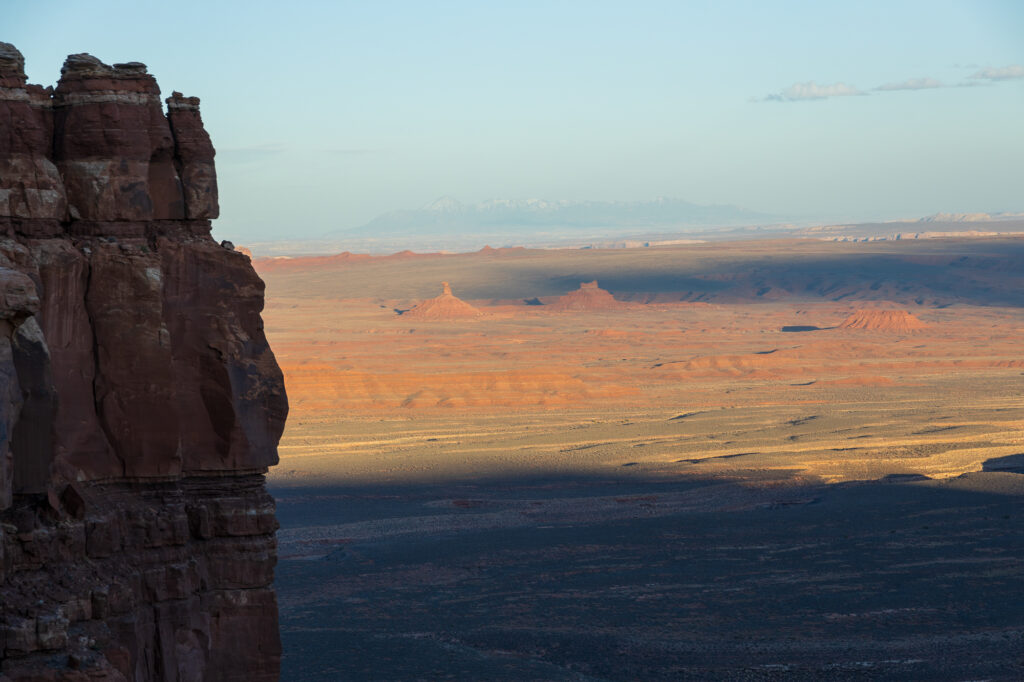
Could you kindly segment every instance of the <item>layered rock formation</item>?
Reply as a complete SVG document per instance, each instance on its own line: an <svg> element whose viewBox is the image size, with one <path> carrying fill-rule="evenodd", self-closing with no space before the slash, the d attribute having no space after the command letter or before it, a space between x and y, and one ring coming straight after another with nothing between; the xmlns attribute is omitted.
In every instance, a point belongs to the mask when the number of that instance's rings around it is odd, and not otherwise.
<svg viewBox="0 0 1024 682"><path fill-rule="evenodd" d="M262 330L263 285L246 256L212 240L210 220L219 215L213 147L200 119L198 99L172 93L165 113L155 80L139 62L109 66L86 54L69 56L56 89L27 84L20 52L0 42L0 680L275 680L280 656L272 578L275 560L274 505L264 486L264 472L277 461L276 449L287 411L283 379Z"/></svg>
<svg viewBox="0 0 1024 682"><path fill-rule="evenodd" d="M550 310L569 311L578 311L611 310L629 307L629 304L616 300L609 291L599 288L597 280L589 282L582 282L577 290L567 293L549 306Z"/></svg>
<svg viewBox="0 0 1024 682"><path fill-rule="evenodd" d="M454 296L448 282L442 282L442 293L437 297L421 302L403 314L404 318L423 320L454 320L480 317L483 313L473 306Z"/></svg>
<svg viewBox="0 0 1024 682"><path fill-rule="evenodd" d="M854 329L905 334L916 332L926 328L926 324L914 315L904 310L864 309L851 314L837 326L842 329Z"/></svg>

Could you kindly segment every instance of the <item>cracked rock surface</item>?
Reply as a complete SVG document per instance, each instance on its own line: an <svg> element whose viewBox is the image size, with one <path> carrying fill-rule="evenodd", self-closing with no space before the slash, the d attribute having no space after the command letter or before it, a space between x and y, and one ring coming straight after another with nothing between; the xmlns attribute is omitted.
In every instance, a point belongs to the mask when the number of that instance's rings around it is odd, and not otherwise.
<svg viewBox="0 0 1024 682"><path fill-rule="evenodd" d="M274 464L288 406L282 376L262 330L263 286L246 255L221 246L210 237L210 220L218 216L214 149L199 117L199 99L174 93L163 107L156 81L138 61L110 66L87 54L70 55L55 89L26 83L23 58L14 46L0 42L0 680L277 680L280 655L276 600L271 584L276 557L274 502L264 488L264 473Z"/></svg>

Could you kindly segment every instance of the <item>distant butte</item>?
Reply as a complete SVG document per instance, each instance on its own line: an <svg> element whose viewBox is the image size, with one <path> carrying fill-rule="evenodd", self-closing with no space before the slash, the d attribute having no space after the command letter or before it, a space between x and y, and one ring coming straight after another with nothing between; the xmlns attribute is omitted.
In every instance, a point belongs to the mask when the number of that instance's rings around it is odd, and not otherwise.
<svg viewBox="0 0 1024 682"><path fill-rule="evenodd" d="M422 302L403 314L403 317L425 320L447 320L475 318L484 315L481 311L453 295L449 282L442 282L442 293L437 297Z"/></svg>
<svg viewBox="0 0 1024 682"><path fill-rule="evenodd" d="M610 292L599 288L597 280L589 282L582 282L577 290L568 293L549 306L549 310L564 311L581 311L612 310L626 307L630 304L616 300Z"/></svg>
<svg viewBox="0 0 1024 682"><path fill-rule="evenodd" d="M878 331L896 333L911 333L925 329L927 325L911 313L901 310L864 309L851 314L837 326L842 329L857 329L869 331Z"/></svg>

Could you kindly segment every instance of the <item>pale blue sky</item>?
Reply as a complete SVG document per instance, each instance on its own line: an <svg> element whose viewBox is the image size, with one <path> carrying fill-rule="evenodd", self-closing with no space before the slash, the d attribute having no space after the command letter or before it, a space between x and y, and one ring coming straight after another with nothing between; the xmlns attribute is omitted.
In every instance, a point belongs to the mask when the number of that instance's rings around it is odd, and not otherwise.
<svg viewBox="0 0 1024 682"><path fill-rule="evenodd" d="M831 220L914 217L935 212L1024 211L1024 3L1020 2L623 2L288 2L181 0L155 3L136 0L3 0L1 37L25 53L30 81L55 84L65 55L86 50L109 63L134 60L146 62L166 93L176 89L202 98L202 113L216 146L223 205L216 234L241 241L316 236L331 230L357 226L385 211L417 207L446 194L468 203L494 198L644 200L666 195L698 203L733 203L758 211Z"/></svg>

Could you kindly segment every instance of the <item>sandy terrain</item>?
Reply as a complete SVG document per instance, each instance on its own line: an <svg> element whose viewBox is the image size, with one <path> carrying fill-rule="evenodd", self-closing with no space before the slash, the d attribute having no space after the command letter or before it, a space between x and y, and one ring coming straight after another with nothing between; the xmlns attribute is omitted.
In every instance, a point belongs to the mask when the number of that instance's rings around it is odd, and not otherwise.
<svg viewBox="0 0 1024 682"><path fill-rule="evenodd" d="M1024 240L976 240L901 243L764 242L607 251L490 250L483 253L256 261L268 286L267 331L286 375L292 412L271 483L280 502L280 591L287 671L299 679L344 679L346 668L308 662L312 650L331 641L367 652L382 647L398 653L363 661L385 679L435 679L448 668L456 680L493 671L495 679L773 678L776 674L812 678L868 674L896 679L974 674L971 651L990 651L989 677L1004 680L1022 672L1022 656L993 652L1024 648L1024 546L1016 518L1024 492L1024 353ZM480 316L400 315L438 294L442 280ZM354 615L311 630L310 614L346 606ZM948 625L957 601L971 604L964 627ZM559 299L594 279L616 299L586 288ZM913 579L920 587L902 594L891 582ZM882 622L892 642L869 644ZM442 294L440 311L462 309ZM547 611L558 614L558 628L542 622ZM730 626L743 642L720 639ZM895 579L887 565L907 565Z"/></svg>

